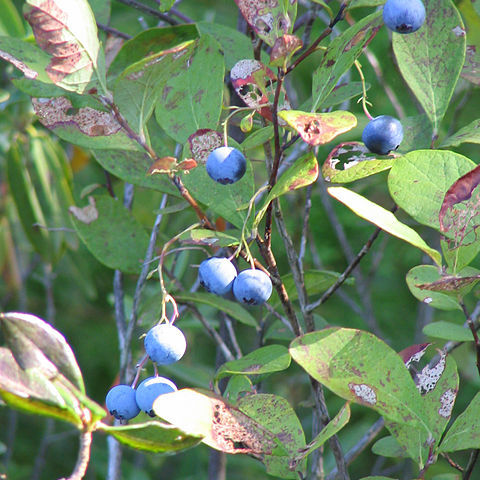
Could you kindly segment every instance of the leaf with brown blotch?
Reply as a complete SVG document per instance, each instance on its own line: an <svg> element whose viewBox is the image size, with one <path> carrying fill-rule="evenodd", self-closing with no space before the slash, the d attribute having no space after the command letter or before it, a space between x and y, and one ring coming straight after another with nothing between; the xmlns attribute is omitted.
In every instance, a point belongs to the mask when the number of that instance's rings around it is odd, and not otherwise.
<svg viewBox="0 0 480 480"><path fill-rule="evenodd" d="M424 290L452 292L456 292L464 287L476 282L480 281L480 275L477 275L465 277L460 277L451 275L447 275L442 277L441 279L434 282L428 283L418 284L414 286L418 288Z"/></svg>
<svg viewBox="0 0 480 480"><path fill-rule="evenodd" d="M223 145L222 135L216 131L209 129L200 129L188 137L189 146L194 160L200 164L205 164L210 152Z"/></svg>
<svg viewBox="0 0 480 480"><path fill-rule="evenodd" d="M87 89L99 88L102 92L106 92L104 57L98 40L95 19L86 0L27 0L24 10L24 16L32 28L37 43L41 49L51 55L51 60L46 68L46 72L52 82L68 90L83 94Z"/></svg>
<svg viewBox="0 0 480 480"><path fill-rule="evenodd" d="M449 234L449 246L453 243L454 248L471 244L477 240L477 235L476 231L480 224L480 188L478 188L480 181L480 166L478 166L455 181L445 194L439 213L440 232Z"/></svg>
<svg viewBox="0 0 480 480"><path fill-rule="evenodd" d="M418 363L425 353L430 343L419 344L410 346L404 349L398 353L404 361L406 367L409 368L412 363Z"/></svg>
<svg viewBox="0 0 480 480"><path fill-rule="evenodd" d="M159 158L154 161L150 167L147 172L148 175L161 174L169 173L176 169L177 164L177 160L175 157L168 156Z"/></svg>
<svg viewBox="0 0 480 480"><path fill-rule="evenodd" d="M271 52L270 59L270 65L274 66L283 67L289 62L293 54L303 46L302 40L298 37L294 35L286 34L277 38Z"/></svg>
<svg viewBox="0 0 480 480"><path fill-rule="evenodd" d="M274 101L276 77L272 70L257 60L250 59L241 60L235 64L230 73L232 84L237 93L247 106L257 111L267 120L272 121L272 112L270 108ZM278 110L290 110L290 104L286 95L284 88L282 88L278 103Z"/></svg>
<svg viewBox="0 0 480 480"><path fill-rule="evenodd" d="M279 117L283 119L287 124L298 132L306 143L315 146L327 143L337 136L350 130L356 126L357 122L355 115L346 111L337 111L325 113L309 113L301 111L288 110L279 112Z"/></svg>
<svg viewBox="0 0 480 480"><path fill-rule="evenodd" d="M286 1L278 0L235 0L236 3L242 15L261 39L270 46L273 46L277 38L292 31L297 9L297 0L290 0Z"/></svg>
<svg viewBox="0 0 480 480"><path fill-rule="evenodd" d="M205 437L201 440L207 445L215 449L228 453L235 454L239 453L248 454L260 459L267 455L287 455L276 435L267 430L261 425L232 405L228 404L223 398L209 391L193 389L183 389L175 392L159 396L154 402L153 409L158 416L188 433Z"/></svg>

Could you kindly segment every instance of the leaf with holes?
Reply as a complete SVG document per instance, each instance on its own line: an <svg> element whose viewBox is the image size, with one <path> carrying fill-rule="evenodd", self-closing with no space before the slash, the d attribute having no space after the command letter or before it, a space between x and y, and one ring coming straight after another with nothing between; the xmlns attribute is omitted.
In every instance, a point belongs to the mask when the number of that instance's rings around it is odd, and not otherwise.
<svg viewBox="0 0 480 480"><path fill-rule="evenodd" d="M472 170L476 165L469 159L459 154L450 151L432 150L418 150L407 154L397 159L393 165L388 178L388 185L391 196L397 205L404 210L418 222L436 229L440 230L439 215L444 197L447 191L458 178Z"/></svg>
<svg viewBox="0 0 480 480"><path fill-rule="evenodd" d="M283 455L276 455L266 454L262 461L265 465L267 473L276 477L285 478L299 478L298 472L305 473L306 465L306 461L300 461L293 464L293 459L298 450L305 449L305 437L302 426L295 412L286 399L276 395L268 394L256 394L252 395L246 395L239 399L238 404L238 408L244 413L252 418L277 437L282 446L287 453Z"/></svg>
<svg viewBox="0 0 480 480"><path fill-rule="evenodd" d="M338 145L330 152L322 167L322 174L327 182L338 183L348 183L390 169L396 159L391 156L382 156L379 160L379 156L370 152L363 143L355 142L346 142Z"/></svg>
<svg viewBox="0 0 480 480"><path fill-rule="evenodd" d="M278 436L266 429L259 423L235 407L229 404L221 397L209 391L189 389L183 389L159 396L153 404L153 410L160 417L190 435L203 436L202 442L214 449L229 453L245 453L261 460L266 455L285 455L286 451L282 446Z"/></svg>
<svg viewBox="0 0 480 480"><path fill-rule="evenodd" d="M141 269L144 255L148 245L148 236L143 227L119 201L108 196L91 197L87 206L82 208L73 206L69 209L74 227L80 237L90 252L103 264L113 269L118 269L127 273L139 273Z"/></svg>
<svg viewBox="0 0 480 480"><path fill-rule="evenodd" d="M341 397L376 410L385 417L393 435L397 436L396 425L400 426L403 433L407 428L410 434L407 442L403 442L402 446L417 463L421 464L427 459L429 451L427 440L433 436L426 414L424 402L400 356L386 344L372 334L358 330L334 327L307 334L297 338L290 343L290 353L293 359L303 367L311 376Z"/></svg>
<svg viewBox="0 0 480 480"><path fill-rule="evenodd" d="M325 51L319 66L315 71L313 76L312 93L313 100L312 111L316 111L322 107L324 102L335 87L342 76L346 72L351 68L355 61L361 54L364 48L373 38L383 23L382 16L382 12L379 11L364 18L356 23L332 41Z"/></svg>
<svg viewBox="0 0 480 480"><path fill-rule="evenodd" d="M231 71L230 75L233 87L239 96L248 107L258 111L260 115L272 122L272 112L270 108L274 101L276 87L273 82L276 81L276 77L272 70L259 61L251 59L247 59L237 62ZM282 85L278 103L278 110L290 110L290 105L285 91Z"/></svg>
<svg viewBox="0 0 480 480"><path fill-rule="evenodd" d="M188 434L176 427L157 421L149 421L149 422L118 426L110 426L103 423L96 424L98 429L112 436L122 443L137 450L141 450L156 453L177 452L195 446L201 442L202 436L198 435Z"/></svg>
<svg viewBox="0 0 480 480"><path fill-rule="evenodd" d="M269 345L257 349L251 352L240 359L231 361L224 364L220 367L215 376L216 383L223 377L235 375L261 375L281 371L286 369L290 366L291 358L287 349L281 345Z"/></svg>
<svg viewBox="0 0 480 480"><path fill-rule="evenodd" d="M285 69L290 62L292 55L303 46L303 44L300 38L294 35L285 34L281 36L276 39L271 52L270 57L270 65L273 66L282 67Z"/></svg>
<svg viewBox="0 0 480 480"><path fill-rule="evenodd" d="M297 10L297 0L258 0L254 2L250 0L235 0L240 11L245 19L261 39L267 44L273 47L277 38L292 32Z"/></svg>
<svg viewBox="0 0 480 480"><path fill-rule="evenodd" d="M399 221L391 212L376 204L368 200L364 197L354 192L343 187L330 187L327 189L329 194L344 204L360 217L376 225L383 230L390 234L407 242L423 251L433 259L437 265L441 265L441 255L437 250L430 248L418 234L416 231Z"/></svg>
<svg viewBox="0 0 480 480"><path fill-rule="evenodd" d="M188 141L191 153L196 162L200 164L205 164L209 155L213 150L222 146L223 144L223 138L221 134L216 131L209 129L200 129L188 137Z"/></svg>
<svg viewBox="0 0 480 480"><path fill-rule="evenodd" d="M215 129L219 121L223 101L224 75L225 69L223 55L219 44L214 38L208 35L204 35L195 41L193 51L182 57L183 61L178 64L178 68L173 68L166 82L160 90L155 106L155 114L157 122L171 138L183 144L191 134L202 128L208 128Z"/></svg>
<svg viewBox="0 0 480 480"><path fill-rule="evenodd" d="M329 142L337 136L350 130L356 126L357 122L356 116L349 112L343 111L337 111L325 113L310 113L291 110L278 112L279 117L283 119L288 125L298 132L305 142L312 146L322 145Z"/></svg>
<svg viewBox="0 0 480 480"><path fill-rule="evenodd" d="M27 0L24 10L24 16L32 28L36 41L40 48L52 56L46 68L46 72L51 81L67 90L83 93L92 88L98 90L103 94L107 93L105 74L105 63L103 51L99 44L95 19L87 0Z"/></svg>
<svg viewBox="0 0 480 480"><path fill-rule="evenodd" d="M434 127L434 133L437 133L438 126L445 113L464 63L466 43L465 31L462 19L454 4L449 0L425 0L426 16L425 22L421 29L408 35L393 34L393 49L402 75L424 109Z"/></svg>
<svg viewBox="0 0 480 480"><path fill-rule="evenodd" d="M258 227L260 222L267 210L269 204L275 199L283 195L296 189L305 187L315 182L318 177L318 164L315 155L311 152L294 161L296 162L288 169L284 172L270 191L258 212L255 219L254 227Z"/></svg>
<svg viewBox="0 0 480 480"><path fill-rule="evenodd" d="M465 410L456 419L447 432L439 448L440 452L449 452L470 449L476 449L480 448L480 421L478 413L480 406L480 393L477 393Z"/></svg>

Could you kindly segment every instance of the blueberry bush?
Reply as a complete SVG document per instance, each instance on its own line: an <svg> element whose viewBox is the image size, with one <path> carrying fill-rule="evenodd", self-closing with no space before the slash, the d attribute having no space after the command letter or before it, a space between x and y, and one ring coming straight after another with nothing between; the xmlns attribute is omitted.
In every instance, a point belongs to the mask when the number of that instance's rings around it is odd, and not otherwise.
<svg viewBox="0 0 480 480"><path fill-rule="evenodd" d="M454 480L479 478L480 426L479 258L480 168L476 163L480 141L480 2L476 0L199 0L3 0L0 4L0 270L0 479L243 479L248 478Z"/></svg>

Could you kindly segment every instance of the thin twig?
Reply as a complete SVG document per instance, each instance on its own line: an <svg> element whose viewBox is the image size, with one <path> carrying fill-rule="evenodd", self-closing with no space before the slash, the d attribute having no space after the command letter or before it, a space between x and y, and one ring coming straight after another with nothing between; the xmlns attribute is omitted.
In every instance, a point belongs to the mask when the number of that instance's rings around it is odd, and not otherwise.
<svg viewBox="0 0 480 480"><path fill-rule="evenodd" d="M158 18L162 20L171 25L176 25L179 23L173 19L169 16L159 11L141 3L136 0L116 0L121 3L139 10L147 14Z"/></svg>
<svg viewBox="0 0 480 480"><path fill-rule="evenodd" d="M82 432L81 431L80 440L79 452L76 464L74 470L70 476L67 480L82 480L87 470L90 457L92 438L92 431L86 431Z"/></svg>
<svg viewBox="0 0 480 480"><path fill-rule="evenodd" d="M226 331L228 332L228 337L230 341L231 345L235 352L235 355L237 359L241 358L243 356L236 334L233 324L232 320L227 314L223 313L223 320L225 324Z"/></svg>
<svg viewBox="0 0 480 480"><path fill-rule="evenodd" d="M313 187L314 186L310 185L306 188L305 207L304 206L303 224L298 257L299 266L303 272L303 260L305 255L308 233L308 227L310 215L312 204L311 198Z"/></svg>
<svg viewBox="0 0 480 480"><path fill-rule="evenodd" d="M132 38L132 36L107 25L97 22L97 27L101 30L107 33L115 36L121 38L128 40Z"/></svg>
<svg viewBox="0 0 480 480"><path fill-rule="evenodd" d="M479 449L475 449L471 454L469 461L465 469L465 471L463 475L462 480L469 480L473 472L473 470L475 466L479 456L480 451Z"/></svg>

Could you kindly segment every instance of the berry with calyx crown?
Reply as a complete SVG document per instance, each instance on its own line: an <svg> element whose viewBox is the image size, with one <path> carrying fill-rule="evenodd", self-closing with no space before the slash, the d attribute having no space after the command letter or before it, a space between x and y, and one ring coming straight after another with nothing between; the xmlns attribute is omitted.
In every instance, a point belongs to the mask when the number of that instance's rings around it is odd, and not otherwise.
<svg viewBox="0 0 480 480"><path fill-rule="evenodd" d="M362 135L362 140L366 146L371 152L383 155L387 154L391 151L397 149L403 139L403 127L399 120L393 117L386 115L381 115L371 120L364 129Z"/></svg>
<svg viewBox="0 0 480 480"><path fill-rule="evenodd" d="M115 385L107 394L106 399L106 406L111 415L120 420L128 420L137 416L140 411L135 398L136 392L130 385Z"/></svg>
<svg viewBox="0 0 480 480"><path fill-rule="evenodd" d="M199 269L199 276L200 284L209 292L222 296L226 295L231 292L233 283L237 275L236 267L227 258L215 257L211 257L201 262Z"/></svg>
<svg viewBox="0 0 480 480"><path fill-rule="evenodd" d="M159 324L150 329L145 338L144 343L145 349L151 360L159 365L168 365L176 362L183 356L186 350L186 340L182 331L174 325L167 323Z"/></svg>
<svg viewBox="0 0 480 480"><path fill-rule="evenodd" d="M387 0L383 9L383 18L384 22L389 29L400 34L406 34L416 32L423 24L426 17L426 13L424 5L421 0Z"/></svg>
<svg viewBox="0 0 480 480"><path fill-rule="evenodd" d="M255 269L248 269L240 272L236 278L233 285L233 292L236 299L240 302L249 305L260 305L264 303L269 299L272 292L272 284L269 276L261 270Z"/></svg>
<svg viewBox="0 0 480 480"><path fill-rule="evenodd" d="M150 377L142 381L138 386L136 392L136 402L139 408L153 418L155 415L152 408L154 402L158 396L176 391L177 391L176 385L170 380L165 377L156 376Z"/></svg>
<svg viewBox="0 0 480 480"><path fill-rule="evenodd" d="M231 184L240 180L244 175L246 171L246 160L244 155L236 148L226 146L222 146L213 150L209 155L206 162L206 170L209 176L218 183L225 184Z"/></svg>

